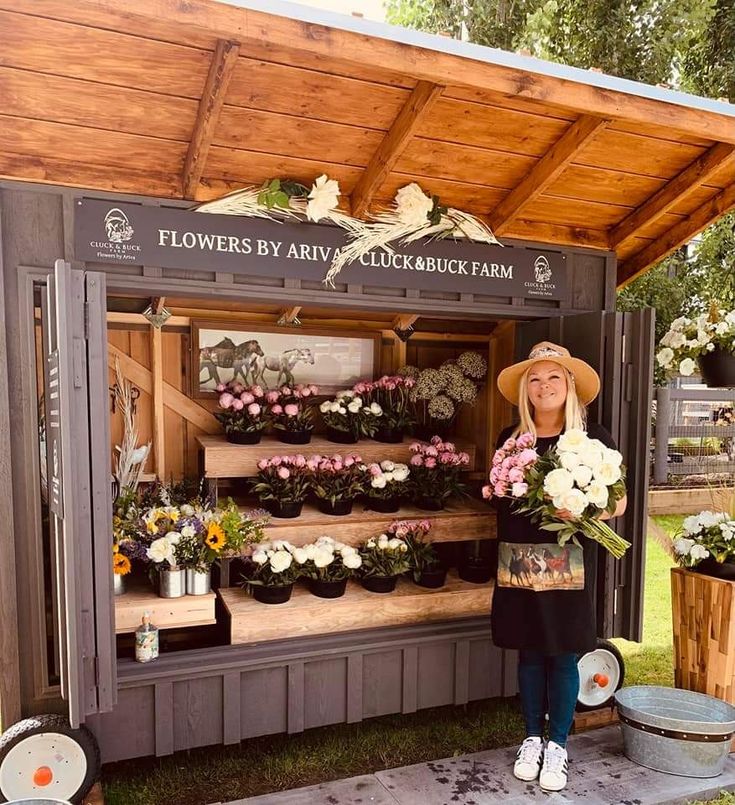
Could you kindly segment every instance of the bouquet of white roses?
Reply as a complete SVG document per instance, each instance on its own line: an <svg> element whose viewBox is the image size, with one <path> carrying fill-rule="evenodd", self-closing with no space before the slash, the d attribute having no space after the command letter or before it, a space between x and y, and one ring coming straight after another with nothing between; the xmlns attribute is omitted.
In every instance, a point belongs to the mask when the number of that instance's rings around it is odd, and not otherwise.
<svg viewBox="0 0 735 805"><path fill-rule="evenodd" d="M278 586L290 584L297 580L303 573L302 566L306 559L304 554L296 554L296 548L290 543L284 540L275 540L271 542L265 542L258 545L246 564L244 578L249 585Z"/></svg>
<svg viewBox="0 0 735 805"><path fill-rule="evenodd" d="M315 542L293 550L294 558L303 565L303 576L318 581L339 581L351 577L362 564L362 559L357 549L327 536L322 536Z"/></svg>
<svg viewBox="0 0 735 805"><path fill-rule="evenodd" d="M622 463L622 455L580 429L569 429L560 436L556 446L539 457L531 447L534 440L532 434L522 434L517 439L509 438L494 455L490 476L491 484L483 488L483 496L513 497L517 502L517 512L529 512L542 529L557 532L557 540L561 546L571 539L577 543L576 532L598 542L617 558L622 557L630 544L598 518L603 512L614 513L618 502L625 494L625 469ZM558 517L557 510L568 510L574 519L563 520Z"/></svg>
<svg viewBox="0 0 735 805"><path fill-rule="evenodd" d="M735 521L728 514L720 512L703 511L698 514L687 517L683 521L681 530L674 539L673 546L677 561L681 566L691 568L710 556L719 563L735 558Z"/></svg>
<svg viewBox="0 0 735 805"><path fill-rule="evenodd" d="M334 400L325 400L319 407L325 423L328 428L347 433L355 440L363 436L373 436L379 427L383 411L379 404L375 402L368 404L351 389L338 392Z"/></svg>

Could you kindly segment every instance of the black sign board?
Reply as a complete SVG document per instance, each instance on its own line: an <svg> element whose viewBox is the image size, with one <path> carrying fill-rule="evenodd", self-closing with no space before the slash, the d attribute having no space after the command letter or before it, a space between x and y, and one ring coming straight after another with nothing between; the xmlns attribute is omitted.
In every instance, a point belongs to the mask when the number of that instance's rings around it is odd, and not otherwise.
<svg viewBox="0 0 735 805"><path fill-rule="evenodd" d="M217 271L258 276L285 277L316 281L323 280L337 251L348 242L345 231L334 226L296 222L277 222L264 219L203 213L184 210L79 198L75 204L75 258L83 261ZM564 299L566 294L566 257L558 252L496 246L455 239L424 239L389 251L375 250L341 270L337 280L342 283L547 299Z"/></svg>

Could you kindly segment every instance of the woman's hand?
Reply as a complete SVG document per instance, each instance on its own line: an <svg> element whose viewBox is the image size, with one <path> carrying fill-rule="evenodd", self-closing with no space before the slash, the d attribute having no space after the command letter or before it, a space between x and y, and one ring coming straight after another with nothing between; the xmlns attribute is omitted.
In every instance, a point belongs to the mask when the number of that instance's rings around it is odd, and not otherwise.
<svg viewBox="0 0 735 805"><path fill-rule="evenodd" d="M615 517L621 516L625 511L627 507L627 494L618 501L616 507L615 511L612 515L608 511L604 511L599 515L598 519L602 520L606 520L611 519Z"/></svg>
<svg viewBox="0 0 735 805"><path fill-rule="evenodd" d="M556 509L555 514L556 517L563 520L573 520L577 519L575 515L570 511L566 509Z"/></svg>

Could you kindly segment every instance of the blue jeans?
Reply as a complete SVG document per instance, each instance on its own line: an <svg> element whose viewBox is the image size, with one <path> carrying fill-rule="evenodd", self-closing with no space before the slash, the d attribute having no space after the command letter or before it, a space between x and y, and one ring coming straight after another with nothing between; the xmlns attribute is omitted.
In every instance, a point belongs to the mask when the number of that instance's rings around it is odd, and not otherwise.
<svg viewBox="0 0 735 805"><path fill-rule="evenodd" d="M549 740L553 741L561 746L565 746L573 720L580 683L576 654L570 653L555 655L545 655L538 651L520 650L518 673L521 703L526 727L526 736L543 736L545 715L549 715Z"/></svg>

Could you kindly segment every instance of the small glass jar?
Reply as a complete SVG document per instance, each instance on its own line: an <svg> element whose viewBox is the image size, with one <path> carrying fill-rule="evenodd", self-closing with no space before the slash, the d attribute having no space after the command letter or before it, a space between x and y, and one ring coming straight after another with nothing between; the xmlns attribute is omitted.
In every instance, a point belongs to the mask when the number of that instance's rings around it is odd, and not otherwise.
<svg viewBox="0 0 735 805"><path fill-rule="evenodd" d="M150 612L145 612L142 618L142 623L135 632L135 661L143 663L150 662L158 658L159 654L159 629L150 622Z"/></svg>

